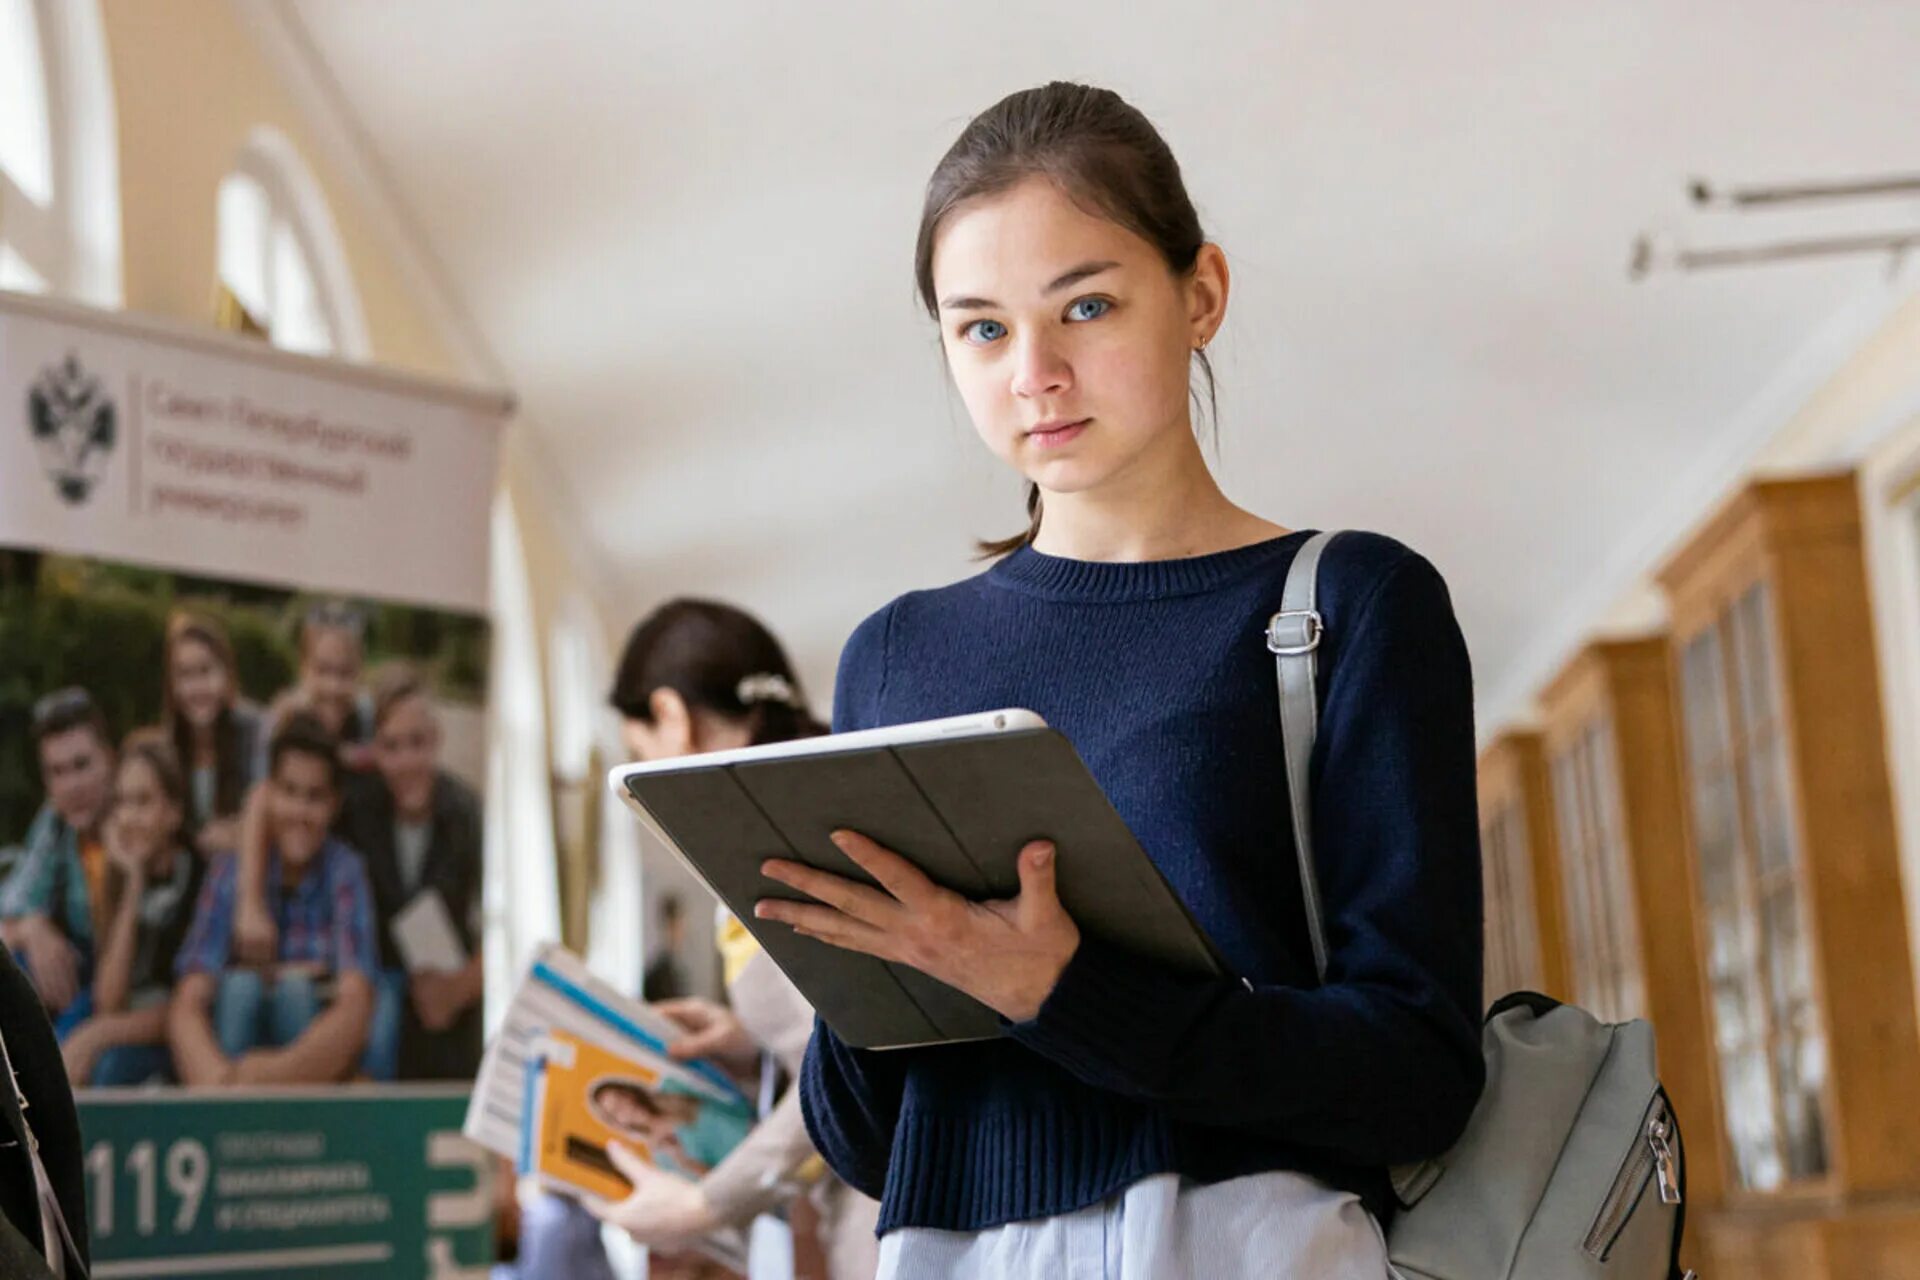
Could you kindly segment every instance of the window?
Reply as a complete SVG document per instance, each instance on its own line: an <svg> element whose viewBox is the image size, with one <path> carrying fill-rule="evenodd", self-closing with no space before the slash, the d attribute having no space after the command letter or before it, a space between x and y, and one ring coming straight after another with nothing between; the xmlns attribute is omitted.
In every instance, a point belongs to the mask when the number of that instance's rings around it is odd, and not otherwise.
<svg viewBox="0 0 1920 1280"><path fill-rule="evenodd" d="M1815 997L1796 857L1794 826L1772 645L1769 590L1763 581L1745 590L1726 613L1686 644L1682 665L1682 690L1715 1043L1719 1059L1724 1111L1739 1185L1763 1191L1825 1174L1829 1165L1822 1102L1827 1072L1826 1041Z"/></svg>
<svg viewBox="0 0 1920 1280"><path fill-rule="evenodd" d="M1619 814L1619 785L1614 766L1615 741L1610 719L1603 714L1588 721L1557 754L1552 763L1554 808L1559 823L1575 1000L1602 1020L1619 1021L1645 1016L1643 980L1631 875Z"/></svg>
<svg viewBox="0 0 1920 1280"><path fill-rule="evenodd" d="M318 187L292 147L279 133L257 129L218 191L217 263L220 282L275 345L300 353L366 358L369 353L364 326L332 221Z"/></svg>
<svg viewBox="0 0 1920 1280"><path fill-rule="evenodd" d="M26 292L67 294L105 307L120 303L117 162L110 89L97 7L89 0L0 0L0 288Z"/></svg>

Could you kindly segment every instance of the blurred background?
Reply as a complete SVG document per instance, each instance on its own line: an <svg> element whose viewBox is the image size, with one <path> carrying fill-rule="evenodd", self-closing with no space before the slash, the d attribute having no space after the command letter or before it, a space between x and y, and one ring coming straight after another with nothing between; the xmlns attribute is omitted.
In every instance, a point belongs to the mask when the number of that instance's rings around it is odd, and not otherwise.
<svg viewBox="0 0 1920 1280"><path fill-rule="evenodd" d="M488 717L485 928L491 1004L538 941L561 938L624 989L667 947L695 992L721 989L707 896L605 796L604 769L624 758L606 696L626 628L673 595L711 596L751 609L790 645L809 703L825 713L839 648L854 624L897 593L973 573L972 539L1018 528L1022 489L978 446L911 289L911 243L925 176L970 115L1012 90L1063 77L1116 88L1161 127L1235 276L1230 316L1217 342L1217 473L1233 499L1289 527L1371 527L1418 547L1446 574L1475 661L1488 902L1488 992L1539 988L1613 1018L1651 1016L1687 1136L1695 1238L1710 1275L1920 1275L1920 1056L1912 939L1920 924L1920 265L1920 6L1893 3L1302 5L517 4L502 0L0 0L0 288L244 332L295 351L512 390L517 398L492 515L492 698ZM687 928L659 927L666 899L684 902Z"/></svg>

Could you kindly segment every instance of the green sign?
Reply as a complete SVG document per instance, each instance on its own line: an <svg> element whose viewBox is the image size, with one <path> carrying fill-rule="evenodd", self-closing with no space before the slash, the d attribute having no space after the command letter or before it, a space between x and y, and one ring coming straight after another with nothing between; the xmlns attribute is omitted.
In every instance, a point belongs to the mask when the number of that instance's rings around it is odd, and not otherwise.
<svg viewBox="0 0 1920 1280"><path fill-rule="evenodd" d="M274 1277L278 1280L343 1280L362 1277L402 1280L486 1280L492 1255L492 1156L459 1135L468 1097L466 1086L363 1086L310 1089L104 1089L77 1094L84 1146L89 1228L96 1280L142 1277Z"/></svg>

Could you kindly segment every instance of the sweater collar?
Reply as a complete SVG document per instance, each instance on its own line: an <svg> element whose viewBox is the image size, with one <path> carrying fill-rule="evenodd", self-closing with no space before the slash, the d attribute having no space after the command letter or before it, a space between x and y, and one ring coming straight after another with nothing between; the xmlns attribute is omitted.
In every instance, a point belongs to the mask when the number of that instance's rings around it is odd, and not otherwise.
<svg viewBox="0 0 1920 1280"><path fill-rule="evenodd" d="M1191 557L1135 562L1088 561L1049 555L1024 545L995 564L986 575L996 585L1054 599L1098 603L1117 603L1202 594L1245 575L1312 531L1300 530L1229 550Z"/></svg>

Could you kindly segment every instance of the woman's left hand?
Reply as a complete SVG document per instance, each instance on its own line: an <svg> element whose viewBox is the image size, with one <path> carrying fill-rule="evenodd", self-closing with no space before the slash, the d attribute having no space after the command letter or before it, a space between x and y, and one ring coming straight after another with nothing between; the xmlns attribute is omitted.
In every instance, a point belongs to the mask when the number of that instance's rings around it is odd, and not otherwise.
<svg viewBox="0 0 1920 1280"><path fill-rule="evenodd" d="M833 832L834 844L879 883L879 889L789 860L775 859L763 863L762 873L817 900L812 904L765 898L756 903L755 916L787 923L803 936L913 967L969 995L1014 1022L1035 1017L1080 943L1080 931L1059 901L1055 881L1056 852L1050 841L1034 841L1023 847L1018 862L1021 890L1015 898L975 903L934 883L908 860L856 832Z"/></svg>
<svg viewBox="0 0 1920 1280"><path fill-rule="evenodd" d="M632 1193L621 1202L589 1205L591 1212L602 1221L627 1230L637 1243L650 1246L671 1246L687 1244L721 1226L699 1184L656 1168L616 1140L607 1145L608 1155L620 1173L633 1187Z"/></svg>

